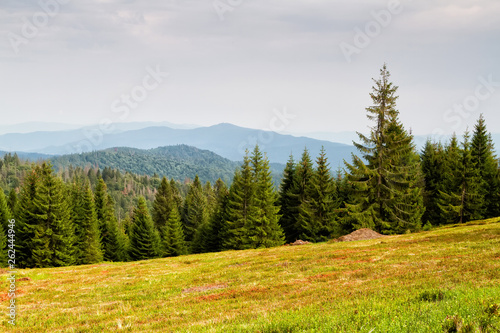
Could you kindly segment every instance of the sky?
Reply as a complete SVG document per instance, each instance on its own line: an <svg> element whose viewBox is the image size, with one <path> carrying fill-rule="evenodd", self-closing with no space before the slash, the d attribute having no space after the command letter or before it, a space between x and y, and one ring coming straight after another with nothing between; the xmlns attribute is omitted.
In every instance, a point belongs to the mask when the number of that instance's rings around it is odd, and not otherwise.
<svg viewBox="0 0 500 333"><path fill-rule="evenodd" d="M365 108L372 104L369 94L383 64L387 64L393 82L398 86L400 118L407 129L418 135L461 133L468 127L472 128L480 113L484 113L489 131L500 132L500 3L496 0L211 0L39 0L1 0L0 9L0 123L4 125L33 121L106 125L114 122L159 121L207 126L225 122L247 127L294 133L358 131L365 132L371 124L366 118Z"/></svg>

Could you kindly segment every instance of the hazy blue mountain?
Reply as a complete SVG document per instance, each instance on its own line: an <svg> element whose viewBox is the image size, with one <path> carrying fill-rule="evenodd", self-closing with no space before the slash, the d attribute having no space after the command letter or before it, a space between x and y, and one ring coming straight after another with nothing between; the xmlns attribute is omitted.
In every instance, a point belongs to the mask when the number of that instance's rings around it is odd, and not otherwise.
<svg viewBox="0 0 500 333"><path fill-rule="evenodd" d="M111 147L122 146L144 149L149 149L161 146L184 144L212 151L221 156L234 161L242 161L246 149L252 150L257 142L263 151L267 153L270 161L284 164L292 153L297 160L306 146L315 159L323 145L326 149L331 165L335 169L343 165L343 159L349 159L354 147L352 146L304 137L298 137L253 129L244 128L229 124L220 124L215 126L190 129L174 129L166 127L150 127L142 129L103 135L96 133L89 140L75 135L75 140L67 141L67 137L60 141L58 145L48 145L44 148L40 148L36 151L52 154L61 154L104 149Z"/></svg>
<svg viewBox="0 0 500 333"><path fill-rule="evenodd" d="M0 149L0 158L3 158L4 155L8 153L14 154L15 153L17 154L19 158L24 159L31 161L36 161L42 159L48 159L53 156L50 155L37 153L23 152L13 152L1 151Z"/></svg>

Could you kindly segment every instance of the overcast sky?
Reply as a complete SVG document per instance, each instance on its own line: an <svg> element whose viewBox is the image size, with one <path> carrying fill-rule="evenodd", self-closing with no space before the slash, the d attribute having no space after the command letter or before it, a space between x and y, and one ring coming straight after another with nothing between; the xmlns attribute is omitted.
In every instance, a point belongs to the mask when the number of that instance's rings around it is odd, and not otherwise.
<svg viewBox="0 0 500 333"><path fill-rule="evenodd" d="M365 107L370 106L371 77L378 77L380 68L386 61L394 83L400 87L398 106L402 122L416 134L463 132L467 125L472 126L481 112L485 114L490 131L500 133L500 0L403 0L399 1L351 0L87 0L1 0L0 7L0 104L1 123L8 124L35 121L93 124L103 121L165 121L205 125L227 122L242 126L298 133L313 132L366 131Z"/></svg>

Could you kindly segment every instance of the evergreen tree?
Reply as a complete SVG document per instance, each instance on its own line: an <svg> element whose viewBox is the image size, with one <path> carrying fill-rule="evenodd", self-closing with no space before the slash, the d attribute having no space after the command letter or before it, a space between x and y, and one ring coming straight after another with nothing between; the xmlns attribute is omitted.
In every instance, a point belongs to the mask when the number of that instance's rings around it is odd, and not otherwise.
<svg viewBox="0 0 500 333"><path fill-rule="evenodd" d="M223 250L223 243L226 232L226 225L227 215L226 217L228 198L229 192L225 183L219 178L214 185L214 192L216 200L214 209L209 218L206 234L203 240L203 252L217 252Z"/></svg>
<svg viewBox="0 0 500 333"><path fill-rule="evenodd" d="M9 193L9 195L7 200L7 204L9 208L12 213L16 211L15 210L17 205L17 195L15 189L11 189L11 190Z"/></svg>
<svg viewBox="0 0 500 333"><path fill-rule="evenodd" d="M255 194L254 203L257 209L257 218L254 225L251 225L249 229L254 248L278 246L284 244L284 234L279 222L279 208L276 204L278 198L273 183L268 158L263 156L257 144L254 150L251 159L255 188Z"/></svg>
<svg viewBox="0 0 500 333"><path fill-rule="evenodd" d="M478 170L471 154L471 146L469 133L465 132L461 149L457 146L456 138L453 138L447 150L446 167L445 172L447 177L445 180L445 191L440 192L439 206L442 212L442 218L444 223L461 223L482 218L481 211L481 207L484 207L484 197L481 190L484 186Z"/></svg>
<svg viewBox="0 0 500 333"><path fill-rule="evenodd" d="M8 228L9 221L12 217L11 211L9 208L4 192L0 188L0 224L5 232Z"/></svg>
<svg viewBox="0 0 500 333"><path fill-rule="evenodd" d="M189 247L192 250L196 250L199 245L200 244L195 242L195 235L198 228L206 223L208 219L207 208L207 200L202 188L201 183L197 174L193 182L190 186L184 203L183 212L183 222L185 237Z"/></svg>
<svg viewBox="0 0 500 333"><path fill-rule="evenodd" d="M229 192L226 217L227 219L226 224L227 232L223 247L226 249L248 249L252 248L252 242L250 232L250 226L254 225L258 217L258 211L254 204L255 192L255 188L254 179L250 163L250 159L247 151L242 165L240 170L236 170Z"/></svg>
<svg viewBox="0 0 500 333"><path fill-rule="evenodd" d="M34 237L28 242L33 256L33 263L35 267L52 267L67 266L74 263L73 252L74 231L69 220L69 211L63 190L63 185L61 179L55 177L52 173L52 165L43 163L40 170L41 181L39 187L34 196L32 209L29 213L33 219Z"/></svg>
<svg viewBox="0 0 500 333"><path fill-rule="evenodd" d="M499 167L495 153L495 149L491 137L488 133L486 127L485 120L482 113L475 127L472 139L471 146L472 163L474 163L479 173L481 179L479 191L484 198L484 202L479 209L478 214L484 218L488 218L500 216L500 190Z"/></svg>
<svg viewBox="0 0 500 333"><path fill-rule="evenodd" d="M438 205L439 193L443 190L443 186L445 171L444 172L445 154L441 143L433 143L428 139L421 155L421 165L424 178L425 187L424 194L424 203L426 210L422 219L424 222L439 226L441 218L441 211Z"/></svg>
<svg viewBox="0 0 500 333"><path fill-rule="evenodd" d="M163 236L164 234L163 242L163 246L165 250L165 256L177 256L187 254L187 249L185 241L184 236L182 225L178 211L177 207L173 207L169 215L167 222L164 227Z"/></svg>
<svg viewBox="0 0 500 333"><path fill-rule="evenodd" d="M143 196L139 197L137 206L134 211L133 216L133 222L130 237L130 258L133 260L142 260L155 258L160 256L160 240L159 235L155 228L152 220L147 208L146 201Z"/></svg>
<svg viewBox="0 0 500 333"><path fill-rule="evenodd" d="M34 204L34 200L39 190L41 179L41 167L33 164L30 172L26 175L20 192L18 205L16 207L15 216L17 217L15 226L16 242L16 263L21 268L34 267L32 248L32 242L35 236L35 231L38 221L36 214L38 209Z"/></svg>
<svg viewBox="0 0 500 333"><path fill-rule="evenodd" d="M101 238L106 241L102 242L103 255L103 259L107 261L126 261L127 257L125 247L125 236L123 232L118 225L118 223L114 211L114 202L111 196L107 193L107 199L104 207L103 218L106 224L105 228L106 232L105 237Z"/></svg>
<svg viewBox="0 0 500 333"><path fill-rule="evenodd" d="M0 268L2 268L7 267L8 261L8 257L7 238L7 234L4 229L1 223L0 225Z"/></svg>
<svg viewBox="0 0 500 333"><path fill-rule="evenodd" d="M286 242L293 242L297 234L295 229L296 221L296 216L294 208L299 206L297 199L293 192L294 184L296 176L296 166L292 155L291 155L286 165L280 187L278 202L280 209L279 213L280 219L280 224L285 234Z"/></svg>
<svg viewBox="0 0 500 333"><path fill-rule="evenodd" d="M299 227L301 239L316 242L328 240L334 230L335 210L339 208L338 203L335 199L335 185L329 167L324 147L322 147L320 154L317 160L317 166L308 184L306 184L306 191L308 200L303 203L300 210L300 225Z"/></svg>
<svg viewBox="0 0 500 333"><path fill-rule="evenodd" d="M381 76L379 80L374 80L375 84L371 95L374 105L366 109L368 113L367 118L375 122L369 137L358 132L361 143L353 143L363 154L362 158L353 155L353 164L345 163L349 173L349 178L354 184L357 194L356 203L348 205L348 220L356 228L371 228L379 232L390 233L419 229L423 210L421 191L419 184L419 166L411 135L406 132L398 119L399 113L396 109L396 92L398 87L389 82L389 73L385 65L381 70Z"/></svg>
<svg viewBox="0 0 500 333"><path fill-rule="evenodd" d="M162 239L166 236L163 233L166 224L169 219L171 211L175 205L171 188L170 184L166 177L163 178L156 194L153 206L152 216L154 224L159 231Z"/></svg>
<svg viewBox="0 0 500 333"><path fill-rule="evenodd" d="M76 181L73 185L72 194L72 219L74 227L76 247L75 256L76 264L92 264L102 261L103 255L100 242L99 227L94 201L94 196L87 181L83 186L80 181Z"/></svg>

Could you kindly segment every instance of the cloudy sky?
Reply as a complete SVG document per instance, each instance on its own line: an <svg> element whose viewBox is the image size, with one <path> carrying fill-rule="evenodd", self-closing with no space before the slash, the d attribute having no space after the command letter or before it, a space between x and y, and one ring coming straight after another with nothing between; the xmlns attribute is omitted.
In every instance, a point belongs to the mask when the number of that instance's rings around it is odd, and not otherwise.
<svg viewBox="0 0 500 333"><path fill-rule="evenodd" d="M380 67L386 62L395 84L399 86L399 109L402 122L416 134L463 132L467 125L472 126L480 113L484 113L491 131L500 132L500 1L496 0L235 0L40 0L3 0L0 4L0 111L2 125L31 121L94 124L104 121L161 121L205 125L227 122L252 128L271 129L295 133L366 130L365 110L370 104L371 77L378 77Z"/></svg>

